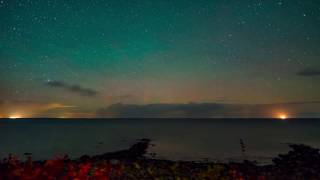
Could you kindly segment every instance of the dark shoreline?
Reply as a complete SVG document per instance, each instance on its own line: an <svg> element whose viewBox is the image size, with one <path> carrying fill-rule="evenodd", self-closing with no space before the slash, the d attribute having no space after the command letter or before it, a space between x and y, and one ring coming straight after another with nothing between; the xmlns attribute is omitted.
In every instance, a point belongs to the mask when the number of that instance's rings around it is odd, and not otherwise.
<svg viewBox="0 0 320 180"><path fill-rule="evenodd" d="M193 118L185 117L174 117L170 118L166 117L121 117L107 118L109 117L98 118L94 118L90 117L86 118L55 118L41 117L37 117L35 118L0 118L0 120L34 120L44 119L49 120L86 120L90 119L99 120L150 120L154 119L169 120L177 120L175 119L181 120L185 120L183 119L190 120L272 120L281 121L284 119L276 118L264 118L254 117L250 118L246 117L214 117L210 118L202 117ZM286 118L285 121L296 120L320 120L320 118Z"/></svg>
<svg viewBox="0 0 320 180"><path fill-rule="evenodd" d="M129 149L92 156L84 155L79 158L71 160L67 155L63 157L59 157L52 160L38 161L33 161L30 153L26 153L27 161L21 161L12 156L2 160L0 164L0 179L47 179L51 178L62 179L78 178L79 179L262 179L320 179L320 155L319 150L302 144L288 144L292 150L285 154L280 155L272 159L273 163L268 165L258 165L257 162L249 161L244 158L243 162L237 163L234 162L224 163L205 161L178 161L164 160L146 157L145 155L150 144L150 139L142 139L132 145Z"/></svg>

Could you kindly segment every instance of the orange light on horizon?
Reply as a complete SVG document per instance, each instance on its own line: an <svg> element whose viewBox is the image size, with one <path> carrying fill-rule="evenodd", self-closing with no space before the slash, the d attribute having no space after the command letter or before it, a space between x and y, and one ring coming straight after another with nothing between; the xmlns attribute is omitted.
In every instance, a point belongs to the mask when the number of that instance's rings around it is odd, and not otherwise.
<svg viewBox="0 0 320 180"><path fill-rule="evenodd" d="M15 114L14 115L10 115L9 118L10 119L15 119L22 118L21 115Z"/></svg>
<svg viewBox="0 0 320 180"><path fill-rule="evenodd" d="M288 115L283 113L282 113L278 115L278 118L282 120L286 120L288 117Z"/></svg>

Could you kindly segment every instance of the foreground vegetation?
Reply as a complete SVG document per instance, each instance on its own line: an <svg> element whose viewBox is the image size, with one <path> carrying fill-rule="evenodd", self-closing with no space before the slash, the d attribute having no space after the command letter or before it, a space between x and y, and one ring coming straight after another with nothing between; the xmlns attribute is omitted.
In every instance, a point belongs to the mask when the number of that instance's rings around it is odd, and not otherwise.
<svg viewBox="0 0 320 180"><path fill-rule="evenodd" d="M292 150L273 159L273 163L269 165L260 165L246 160L241 163L221 163L209 162L173 161L154 159L144 157L150 141L146 139L144 139L133 145L130 149L121 151L94 156L89 156L85 155L78 159L72 160L67 156L61 157L57 157L51 160L41 161L33 161L30 153L26 161L19 161L16 157L11 155L7 158L3 159L0 164L0 179L17 180L15 179L32 180L53 179L66 180L72 179L75 180L87 180L132 179L134 180L149 179L162 180L160 179L177 180L198 179L209 180L222 179L229 180L233 179L246 180L255 179L259 180L270 179L316 179L320 179L320 155L319 150L305 145L299 145L293 144L289 145Z"/></svg>

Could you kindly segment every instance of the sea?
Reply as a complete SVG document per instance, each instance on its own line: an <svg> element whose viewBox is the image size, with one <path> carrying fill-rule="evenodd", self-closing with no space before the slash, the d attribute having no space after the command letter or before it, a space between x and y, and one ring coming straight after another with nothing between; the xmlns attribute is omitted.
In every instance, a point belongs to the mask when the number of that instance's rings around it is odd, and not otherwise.
<svg viewBox="0 0 320 180"><path fill-rule="evenodd" d="M279 154L283 154L289 151L288 144L303 144L318 148L320 148L320 119L288 119L284 120L276 119L154 119L150 118L134 119L51 119L40 118L36 119L0 119L0 158L4 158L11 154L17 155L21 159L25 159L25 153L32 153L34 159L39 160L49 159L59 156L67 154L72 158L77 158L83 155L94 155L126 149L136 142L139 139L146 138L151 139L151 145L146 156L156 155L153 158L161 159L191 161L219 161L221 162L240 161L244 159L255 160L261 163L269 163Z"/></svg>

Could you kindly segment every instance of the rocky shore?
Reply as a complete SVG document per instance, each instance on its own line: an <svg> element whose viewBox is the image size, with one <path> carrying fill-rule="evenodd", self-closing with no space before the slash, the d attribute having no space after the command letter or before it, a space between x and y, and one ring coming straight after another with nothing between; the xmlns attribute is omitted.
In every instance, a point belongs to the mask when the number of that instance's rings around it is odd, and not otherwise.
<svg viewBox="0 0 320 180"><path fill-rule="evenodd" d="M286 154L281 154L274 158L272 164L266 165L259 165L255 162L245 160L240 163L235 163L231 162L227 163L207 162L181 161L174 161L149 158L143 155L145 155L150 144L150 140L146 139L142 139L132 145L129 149L92 156L84 155L77 159L70 159L67 155L49 160L41 161L32 161L32 154L26 154L28 160L22 161L11 155L7 158L2 159L0 163L0 179L9 180L14 180L18 179L29 180L55 179L64 180L74 179L81 180L89 180L130 179L134 180L149 179L153 179L158 180L162 179L175 180L200 179L206 180L223 179L255 180L274 179L292 180L293 179L320 179L320 156L319 149L313 148L309 146L300 144L289 144L291 150Z"/></svg>

